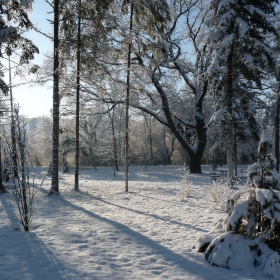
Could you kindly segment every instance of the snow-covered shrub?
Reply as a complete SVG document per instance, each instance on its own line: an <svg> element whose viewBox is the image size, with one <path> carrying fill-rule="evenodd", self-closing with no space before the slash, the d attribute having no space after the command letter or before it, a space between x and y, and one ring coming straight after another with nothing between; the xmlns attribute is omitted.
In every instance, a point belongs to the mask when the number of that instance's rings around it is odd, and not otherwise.
<svg viewBox="0 0 280 280"><path fill-rule="evenodd" d="M232 190L228 185L227 183L223 183L222 181L218 180L217 181L213 181L213 182L210 186L206 197L209 199L210 199L210 203L211 205L210 209L213 209L217 207L223 209L225 209L226 205L226 201L229 196L232 195Z"/></svg>
<svg viewBox="0 0 280 280"><path fill-rule="evenodd" d="M248 176L252 183L250 187L242 191L238 191L229 198L227 204L227 216L219 221L211 231L207 234L198 238L195 245L196 250L200 252L205 252L205 257L211 264L223 267L238 269L244 269L254 265L258 265L262 268L265 275L270 276L274 276L280 273L280 258L278 253L273 250L280 249L280 187L278 179L279 175L275 168L275 159L271 153L272 143L272 138L265 135L262 135L258 150L258 161L248 168Z"/></svg>
<svg viewBox="0 0 280 280"><path fill-rule="evenodd" d="M179 201L183 201L185 198L189 196L193 186L193 184L189 179L189 175L187 172L178 183L180 187L180 190L178 194L179 200Z"/></svg>

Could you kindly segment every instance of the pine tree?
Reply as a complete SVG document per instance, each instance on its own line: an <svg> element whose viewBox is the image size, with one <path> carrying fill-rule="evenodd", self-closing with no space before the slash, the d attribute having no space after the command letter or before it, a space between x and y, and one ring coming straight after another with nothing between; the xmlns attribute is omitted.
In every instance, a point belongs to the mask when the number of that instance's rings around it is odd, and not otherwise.
<svg viewBox="0 0 280 280"><path fill-rule="evenodd" d="M252 183L249 193L249 197L247 200L248 206L246 215L242 214L237 214L238 203L234 200L229 200L228 204L230 209L228 218L225 225L225 230L230 231L239 232L252 238L257 238L262 233L269 234L269 240L279 239L280 235L275 229L280 221L280 194L279 175L275 168L276 164L275 158L271 152L273 140L272 138L263 134L260 141L258 151L258 162L255 163L248 168L248 175ZM247 222L241 220L244 218Z"/></svg>
<svg viewBox="0 0 280 280"><path fill-rule="evenodd" d="M268 17L275 16L275 5L279 2L275 0L264 1L260 0L255 1L249 0L235 0L231 1L213 0L210 4L210 8L212 12L212 17L207 21L210 28L209 49L216 52L212 63L208 71L210 79L223 80L224 84L224 93L220 101L221 105L224 109L225 121L224 129L226 137L227 158L228 170L228 178L230 183L233 173L233 139L234 135L233 126L233 102L235 98L234 87L237 80L242 79L252 82L256 87L261 88L261 79L265 73L270 73L276 69L277 63L273 52L267 41L267 35L278 36L278 32Z"/></svg>
<svg viewBox="0 0 280 280"><path fill-rule="evenodd" d="M248 176L252 183L250 188L239 191L230 198L227 203L228 215L217 223L214 230L198 239L196 243L196 249L199 251L205 251L205 257L212 264L225 267L230 267L232 262L236 257L233 252L237 253L236 249L240 243L244 242L244 252L252 251L254 258L253 262L257 263L262 262L264 267L265 262L277 261L277 271L280 270L279 262L280 258L278 254L274 255L273 249L278 250L280 246L280 193L279 174L275 168L276 161L271 152L273 140L270 136L262 134L258 149L258 161L248 168ZM270 258L269 256L275 256Z"/></svg>

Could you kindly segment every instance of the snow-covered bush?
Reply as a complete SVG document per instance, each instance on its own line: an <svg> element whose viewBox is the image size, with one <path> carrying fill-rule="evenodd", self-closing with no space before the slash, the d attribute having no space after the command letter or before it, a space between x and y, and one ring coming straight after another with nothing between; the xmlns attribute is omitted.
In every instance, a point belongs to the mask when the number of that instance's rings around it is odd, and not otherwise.
<svg viewBox="0 0 280 280"><path fill-rule="evenodd" d="M239 191L231 196L227 203L227 216L217 222L213 229L207 234L198 238L195 245L196 250L200 252L205 252L205 257L211 264L223 267L238 269L245 269L254 265L258 265L262 268L265 275L270 276L274 276L280 273L280 258L278 253L273 250L280 249L280 187L278 179L279 175L275 168L275 157L271 154L272 142L272 138L265 135L262 135L258 150L258 161L248 168L248 175L252 183L250 187L245 190Z"/></svg>
<svg viewBox="0 0 280 280"><path fill-rule="evenodd" d="M193 186L193 184L189 179L189 175L187 172L178 183L180 187L180 190L178 194L179 200L179 201L183 201L184 199L190 195L191 190Z"/></svg>
<svg viewBox="0 0 280 280"><path fill-rule="evenodd" d="M206 197L211 200L210 201L211 206L210 209L213 209L217 207L223 209L225 209L226 205L226 199L231 195L233 191L232 190L228 185L227 183L223 183L222 181L218 180L216 181L212 181L214 182L210 185L207 196Z"/></svg>

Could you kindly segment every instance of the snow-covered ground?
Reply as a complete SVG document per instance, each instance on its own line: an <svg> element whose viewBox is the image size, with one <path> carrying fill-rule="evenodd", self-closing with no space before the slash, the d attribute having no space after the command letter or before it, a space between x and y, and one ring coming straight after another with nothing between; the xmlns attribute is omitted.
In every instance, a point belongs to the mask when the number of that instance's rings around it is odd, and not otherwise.
<svg viewBox="0 0 280 280"><path fill-rule="evenodd" d="M114 176L112 168L102 167L97 170L82 167L80 179L80 192L74 191L74 178L73 171L69 174L60 173L60 195L47 196L51 181L48 176L41 187L37 189L34 214L29 232L24 232L17 222L13 220L7 194L0 195L0 280L20 279L25 280L58 279L169 279L199 280L204 279L268 279L260 269L237 271L211 266L202 255L191 248L197 237L211 229L215 220L224 214L220 209L214 208L209 197L210 181L208 165L203 167L204 174L189 175L189 179L193 184L189 197L182 200L180 195L184 171L182 166L165 166L149 167L131 166L130 171L129 193L124 193L123 169ZM39 185L47 169L43 168L30 169L30 173L36 173L36 184Z"/></svg>

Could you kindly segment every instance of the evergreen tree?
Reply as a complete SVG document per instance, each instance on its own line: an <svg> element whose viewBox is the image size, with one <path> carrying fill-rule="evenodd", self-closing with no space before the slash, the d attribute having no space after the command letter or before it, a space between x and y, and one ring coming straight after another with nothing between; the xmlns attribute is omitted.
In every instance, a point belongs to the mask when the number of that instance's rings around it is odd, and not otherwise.
<svg viewBox="0 0 280 280"><path fill-rule="evenodd" d="M278 36L278 32L270 20L270 17L275 15L275 7L278 1L274 0L265 1L261 0L254 1L250 0L236 0L230 1L214 0L210 2L210 7L212 15L207 22L210 28L209 49L215 51L215 55L212 63L208 71L209 77L218 81L222 79L224 84L224 93L220 100L224 115L225 125L224 129L226 136L227 159L228 169L228 178L230 183L233 173L233 142L234 135L233 128L233 101L235 98L234 88L235 84L238 79L246 80L252 82L256 87L261 88L261 80L265 72L268 73L276 69L277 62L273 52L266 39L268 35Z"/></svg>
<svg viewBox="0 0 280 280"><path fill-rule="evenodd" d="M230 208L229 215L224 228L228 231L240 232L252 238L256 238L262 233L269 234L269 240L276 239L280 237L279 233L275 229L280 221L280 195L279 175L275 168L276 163L274 157L271 152L273 140L272 138L263 134L260 141L258 151L258 162L252 165L248 169L248 176L252 183L250 191L249 198L246 200L248 204L247 212L245 215L237 212L238 205L235 200L229 200L228 204ZM242 221L242 217L246 219L248 222Z"/></svg>
<svg viewBox="0 0 280 280"><path fill-rule="evenodd" d="M236 193L229 199L227 203L228 215L217 223L214 230L198 239L196 243L196 249L199 251L205 251L205 257L212 264L225 267L231 267L234 260L240 256L234 256L240 243L244 245L244 253L251 251L252 262L256 264L262 262L264 267L266 262L274 262L276 259L277 272L280 268L279 262L280 257L276 252L276 256L272 249L278 249L280 244L280 235L279 231L280 223L280 193L279 174L275 168L276 161L271 152L273 139L265 134L262 134L258 149L258 161L248 168L248 176L251 181L251 187ZM274 256L270 258L264 259L268 256Z"/></svg>
<svg viewBox="0 0 280 280"><path fill-rule="evenodd" d="M260 126L257 121L256 116L257 112L256 107L260 108L264 103L261 99L259 93L255 90L252 89L252 84L248 82L240 81L236 81L233 87L234 96L234 100L232 100L232 113L231 120L232 130L233 154L234 176L238 175L237 174L237 149L238 143L254 142L259 141L260 133ZM227 139L227 118L225 115L225 110L223 102L219 102L216 108L215 112L212 116L210 123L211 128L217 132L218 140L217 138L211 150L213 150L222 146L223 146ZM223 98L217 91L216 99Z"/></svg>

